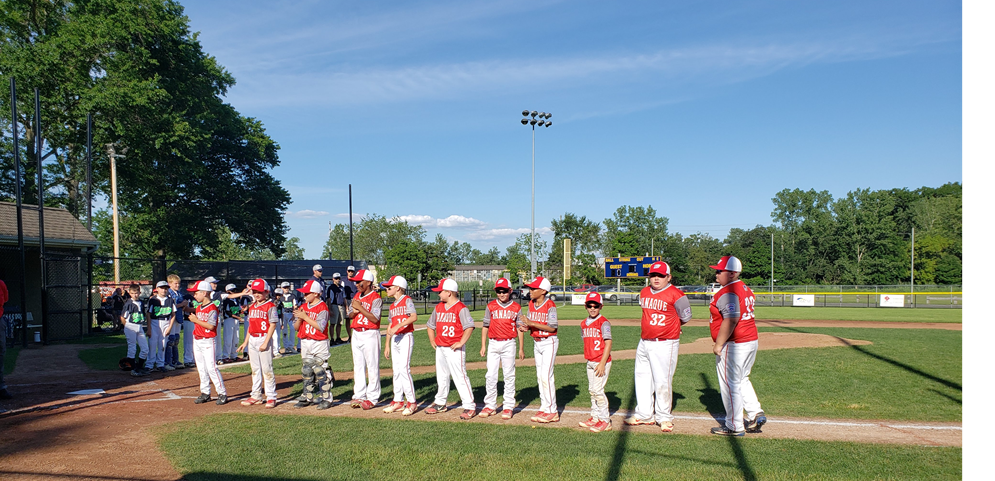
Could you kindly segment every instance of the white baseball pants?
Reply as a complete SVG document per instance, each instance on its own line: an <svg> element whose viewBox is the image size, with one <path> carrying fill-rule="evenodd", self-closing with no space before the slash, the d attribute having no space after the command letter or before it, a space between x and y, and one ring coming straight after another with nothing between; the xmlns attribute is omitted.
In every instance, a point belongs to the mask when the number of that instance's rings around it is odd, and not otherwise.
<svg viewBox="0 0 995 481"><path fill-rule="evenodd" d="M465 346L455 350L450 347L438 346L436 350L436 367L438 390L434 403L438 405L446 405L450 388L450 379L455 384L462 403L462 409L477 409L473 398L471 385L465 367Z"/></svg>
<svg viewBox="0 0 995 481"><path fill-rule="evenodd" d="M153 355L148 358L153 361L154 367L163 367L165 364L165 352L168 333L166 331L169 326L170 320L159 320L151 319L151 347L154 351Z"/></svg>
<svg viewBox="0 0 995 481"><path fill-rule="evenodd" d="M223 341L221 358L234 359L236 356L236 349L239 344L239 331L238 320L235 318L226 318L223 322L223 331L222 333Z"/></svg>
<svg viewBox="0 0 995 481"><path fill-rule="evenodd" d="M194 344L194 355L200 379L200 393L210 395L210 386L213 381L217 395L227 395L226 389L222 378L215 361L215 338L195 339Z"/></svg>
<svg viewBox="0 0 995 481"><path fill-rule="evenodd" d="M541 403L539 412L550 413L558 412L556 401L556 393L554 373L554 369L555 359L559 343L557 335L553 335L543 340L534 342L534 355L536 366L539 393Z"/></svg>
<svg viewBox="0 0 995 481"><path fill-rule="evenodd" d="M410 366L410 361L413 349L413 333L395 334L390 339L391 358L393 375L392 383L393 387L393 402L401 402L405 399L409 402L416 403L413 382Z"/></svg>
<svg viewBox="0 0 995 481"><path fill-rule="evenodd" d="M147 360L149 352L149 344L143 326L135 323L129 322L125 324L124 332L128 346L127 353L127 358L136 358L136 347L138 351L138 358Z"/></svg>
<svg viewBox="0 0 995 481"><path fill-rule="evenodd" d="M665 340L648 340L642 339L638 342L635 358L634 379L637 404L634 415L637 419L650 420L660 423L673 422L672 407L673 394L672 389L672 380L677 365L679 346L679 339Z"/></svg>
<svg viewBox="0 0 995 481"><path fill-rule="evenodd" d="M302 361L311 359L323 362L327 361L329 357L329 341L326 340L301 339L301 355Z"/></svg>
<svg viewBox="0 0 995 481"><path fill-rule="evenodd" d="M377 328L363 331L354 330L351 342L351 346L354 365L354 394L352 399L359 400L369 400L375 404L379 401L379 397L381 392L379 366L380 348L380 332Z"/></svg>
<svg viewBox="0 0 995 481"><path fill-rule="evenodd" d="M263 341L266 335L260 336L250 336L248 347L248 353L252 375L252 390L249 396L257 400L262 400L262 393L265 391L266 400L277 400L275 376L273 369L273 360L272 339L271 337L269 349L261 352L259 348L263 347Z"/></svg>
<svg viewBox="0 0 995 481"><path fill-rule="evenodd" d="M762 409L749 377L753 366L758 348L758 340L740 343L728 342L723 346L720 356L716 356L717 372L723 404L726 412L725 425L728 429L739 432L745 430L744 419L744 409L748 419L754 419Z"/></svg>
<svg viewBox="0 0 995 481"><path fill-rule="evenodd" d="M182 329L183 333L183 360L184 364L190 363L194 363L194 346L193 348L194 336L193 332L196 325L192 321L184 320Z"/></svg>
<svg viewBox="0 0 995 481"><path fill-rule="evenodd" d="M497 411L497 388L499 376L499 368L503 371L504 379L503 409L514 410L516 403L516 386L515 382L517 345L516 338L505 340L498 340L488 339L487 356L487 372L485 377L486 393L484 399L484 407Z"/></svg>
<svg viewBox="0 0 995 481"><path fill-rule="evenodd" d="M611 370L612 361L606 362L604 375L600 377L595 374L596 369L601 362L587 361L586 371L589 383L589 392L591 399L591 417L598 420L609 421L610 417L608 400L605 391L605 386Z"/></svg>

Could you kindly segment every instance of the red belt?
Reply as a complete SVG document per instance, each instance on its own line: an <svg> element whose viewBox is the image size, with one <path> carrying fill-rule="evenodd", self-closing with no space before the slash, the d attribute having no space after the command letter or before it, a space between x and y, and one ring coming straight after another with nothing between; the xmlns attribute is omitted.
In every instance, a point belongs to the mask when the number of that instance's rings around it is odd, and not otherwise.
<svg viewBox="0 0 995 481"><path fill-rule="evenodd" d="M650 341L664 341L675 340L677 339L663 338L652 338L648 339L643 339L641 340Z"/></svg>
<svg viewBox="0 0 995 481"><path fill-rule="evenodd" d="M372 330L379 330L379 328L353 328L353 330L360 332L362 332Z"/></svg>
<svg viewBox="0 0 995 481"><path fill-rule="evenodd" d="M194 339L196 340L213 339L213 337L197 336L195 334Z"/></svg>
<svg viewBox="0 0 995 481"><path fill-rule="evenodd" d="M252 337L263 337L266 335L264 334L258 334L250 333L249 335Z"/></svg>
<svg viewBox="0 0 995 481"><path fill-rule="evenodd" d="M493 338L490 340L495 341L506 341L515 339L516 338L511 338L501 339Z"/></svg>

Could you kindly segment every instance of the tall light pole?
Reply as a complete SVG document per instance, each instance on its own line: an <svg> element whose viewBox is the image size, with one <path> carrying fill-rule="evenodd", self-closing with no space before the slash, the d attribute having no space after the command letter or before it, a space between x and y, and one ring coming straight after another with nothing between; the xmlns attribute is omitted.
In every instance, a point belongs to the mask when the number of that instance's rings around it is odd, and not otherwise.
<svg viewBox="0 0 995 481"><path fill-rule="evenodd" d="M522 125L532 125L532 184L531 217L531 241L530 246L531 268L530 277L534 279L536 275L535 238L535 126L541 126L550 127L553 123L547 119L552 117L552 113L523 110L522 113L523 117L521 120Z"/></svg>

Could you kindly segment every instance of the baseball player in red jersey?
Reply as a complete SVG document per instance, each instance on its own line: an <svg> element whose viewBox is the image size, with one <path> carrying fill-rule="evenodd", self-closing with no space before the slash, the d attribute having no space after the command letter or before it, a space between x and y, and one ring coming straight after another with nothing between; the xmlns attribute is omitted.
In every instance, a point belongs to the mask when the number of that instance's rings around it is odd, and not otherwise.
<svg viewBox="0 0 995 481"><path fill-rule="evenodd" d="M539 276L526 286L530 288L530 299L527 316L523 323L522 329L527 329L534 340L534 354L541 405L538 413L530 419L534 422L544 423L559 422L559 416L556 401L556 394L554 372L555 359L559 343L557 335L558 321L555 303L549 300L546 296L551 286L549 280Z"/></svg>
<svg viewBox="0 0 995 481"><path fill-rule="evenodd" d="M461 399L463 412L459 419L470 420L476 413L476 406L465 365L465 346L474 328L474 322L467 307L458 300L458 285L454 279L444 279L432 290L439 293L440 303L436 306L427 323L428 336L436 355L436 367L438 390L433 405L426 409L425 414L436 414L447 410L447 400L450 388L450 379L455 384Z"/></svg>
<svg viewBox="0 0 995 481"><path fill-rule="evenodd" d="M635 357L634 380L637 403L634 414L624 421L628 425L654 424L659 423L663 432L672 432L674 428L672 412L672 380L677 364L681 326L691 319L690 303L684 293L671 284L672 275L669 264L662 262L657 262L651 265L649 276L649 285L640 292L639 300L642 309L641 326L641 338L638 344Z"/></svg>
<svg viewBox="0 0 995 481"><path fill-rule="evenodd" d="M601 294L594 292L589 292L585 298L585 307L589 315L587 319L581 324L581 333L584 344L584 354L587 361L587 374L592 405L591 415L588 420L579 423L581 427L589 428L593 432L611 431L612 427L610 417L608 400L605 394L605 387L611 368L611 351L612 343L610 322L600 313L603 305Z"/></svg>
<svg viewBox="0 0 995 481"><path fill-rule="evenodd" d="M757 432L768 422L749 378L758 348L758 334L754 314L755 298L752 290L738 279L742 269L741 261L733 256L723 256L718 264L710 267L716 270L716 282L722 286L715 294L709 308L710 316L709 327L714 344L713 351L716 356L716 367L725 414L724 426L712 428L712 434L735 436L743 436L746 431Z"/></svg>
<svg viewBox="0 0 995 481"><path fill-rule="evenodd" d="M379 371L380 343L380 323L382 300L378 292L373 288L374 276L368 269L358 270L351 280L357 283L358 290L351 302L347 317L351 319L351 344L354 367L354 392L351 404L352 408L372 409L379 400L381 391Z"/></svg>
<svg viewBox="0 0 995 481"><path fill-rule="evenodd" d="M334 378L327 362L329 355L329 338L328 334L330 317L327 305L321 300L322 288L319 282L309 280L298 291L304 295L304 302L297 308L292 311L294 327L294 331L300 340L302 363L303 393L294 407L301 408L316 403L318 411L332 407L330 392Z"/></svg>
<svg viewBox="0 0 995 481"><path fill-rule="evenodd" d="M193 292L194 298L198 303L194 313L190 314L188 318L195 326L193 330L194 342L194 357L200 379L200 396L194 400L198 404L211 401L210 392L210 386L213 381L218 396L216 404L221 405L227 403L227 395L225 386L215 361L215 340L220 319L218 306L210 301L210 296L213 291L212 285L206 281L199 281L194 289L187 289Z"/></svg>
<svg viewBox="0 0 995 481"><path fill-rule="evenodd" d="M403 276L394 276L380 285L385 288L388 296L395 300L389 307L390 325L387 330L387 345L384 349L384 356L392 361L393 381L393 400L384 410L385 414L400 411L406 416L413 414L416 409L416 403L410 366L410 362L414 340L414 323L418 318L413 300L406 295L407 282ZM408 399L406 404L403 399Z"/></svg>
<svg viewBox="0 0 995 481"><path fill-rule="evenodd" d="M248 348L248 354L252 375L252 390L248 399L241 401L241 405L248 406L264 403L261 399L264 391L266 397L265 408L275 408L277 396L275 378L273 370L273 335L279 320L275 303L268 296L270 286L262 279L255 279L250 285L254 302L248 307L247 324L247 334L244 341L239 347L239 352Z"/></svg>
<svg viewBox="0 0 995 481"><path fill-rule="evenodd" d="M515 378L516 368L515 364L516 342L517 337L517 351L519 359L524 359L524 333L519 330L521 305L511 300L511 286L508 279L500 278L495 283L494 289L498 298L489 302L485 308L481 337L482 343L480 355L487 357L486 390L484 401L484 407L479 414L480 418L497 414L497 388L500 368L504 375L504 386L502 419L511 419L516 402L515 396L516 392Z"/></svg>

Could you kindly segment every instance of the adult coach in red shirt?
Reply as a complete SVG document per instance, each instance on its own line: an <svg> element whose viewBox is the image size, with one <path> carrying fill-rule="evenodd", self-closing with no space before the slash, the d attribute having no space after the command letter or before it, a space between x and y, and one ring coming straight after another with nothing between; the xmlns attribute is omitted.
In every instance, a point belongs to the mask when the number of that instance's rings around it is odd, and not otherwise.
<svg viewBox="0 0 995 481"><path fill-rule="evenodd" d="M642 308L641 337L636 350L634 375L637 404L633 415L624 421L629 425L654 424L659 423L663 432L672 432L674 428L672 410L672 380L677 364L681 326L692 318L690 304L684 293L670 283L672 276L670 266L664 262L657 262L651 265L649 276L649 285L640 292L639 300Z"/></svg>
<svg viewBox="0 0 995 481"><path fill-rule="evenodd" d="M714 435L743 436L746 431L758 432L767 420L749 378L758 348L758 335L754 314L755 298L752 290L738 279L742 270L741 260L733 256L723 256L717 265L709 266L716 270L716 282L722 286L715 294L709 308L710 314L709 327L714 344L713 351L716 356L717 372L723 404L726 411L724 425L710 430Z"/></svg>

